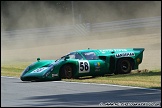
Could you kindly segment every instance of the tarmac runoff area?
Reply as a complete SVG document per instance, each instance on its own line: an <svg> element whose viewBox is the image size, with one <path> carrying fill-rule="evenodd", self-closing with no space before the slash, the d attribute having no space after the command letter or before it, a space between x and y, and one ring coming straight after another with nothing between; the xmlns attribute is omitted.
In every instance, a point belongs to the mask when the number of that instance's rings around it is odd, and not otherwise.
<svg viewBox="0 0 162 108"><path fill-rule="evenodd" d="M138 87L123 86L108 84L83 83L73 82L58 81L36 82L23 82L18 78L1 76L1 107L74 107L72 106L80 107L78 106L85 107L90 107L95 106L93 107L112 106L141 106L139 105L146 106L157 106L157 107L161 106L161 90L154 89L150 89Z"/></svg>

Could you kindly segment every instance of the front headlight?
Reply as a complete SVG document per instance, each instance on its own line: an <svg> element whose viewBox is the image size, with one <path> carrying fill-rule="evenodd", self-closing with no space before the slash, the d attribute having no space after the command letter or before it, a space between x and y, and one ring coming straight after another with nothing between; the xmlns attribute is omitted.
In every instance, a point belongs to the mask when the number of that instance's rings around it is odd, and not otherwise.
<svg viewBox="0 0 162 108"><path fill-rule="evenodd" d="M46 77L51 73L49 72L47 72L43 75Z"/></svg>
<svg viewBox="0 0 162 108"><path fill-rule="evenodd" d="M22 72L21 76L25 74L25 73L29 71L30 67L29 66Z"/></svg>
<svg viewBox="0 0 162 108"><path fill-rule="evenodd" d="M43 76L47 77L53 70L54 68L53 64Z"/></svg>
<svg viewBox="0 0 162 108"><path fill-rule="evenodd" d="M28 72L30 68L29 69L29 65L24 71L24 72Z"/></svg>

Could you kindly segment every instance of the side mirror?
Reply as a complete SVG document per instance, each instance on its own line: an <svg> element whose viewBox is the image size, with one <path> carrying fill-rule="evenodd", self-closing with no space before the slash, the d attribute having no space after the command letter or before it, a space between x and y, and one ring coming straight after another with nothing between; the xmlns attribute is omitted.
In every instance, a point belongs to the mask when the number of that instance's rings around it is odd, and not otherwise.
<svg viewBox="0 0 162 108"><path fill-rule="evenodd" d="M66 56L64 60L69 59L71 57L67 56Z"/></svg>
<svg viewBox="0 0 162 108"><path fill-rule="evenodd" d="M40 59L41 58L37 58L38 63Z"/></svg>

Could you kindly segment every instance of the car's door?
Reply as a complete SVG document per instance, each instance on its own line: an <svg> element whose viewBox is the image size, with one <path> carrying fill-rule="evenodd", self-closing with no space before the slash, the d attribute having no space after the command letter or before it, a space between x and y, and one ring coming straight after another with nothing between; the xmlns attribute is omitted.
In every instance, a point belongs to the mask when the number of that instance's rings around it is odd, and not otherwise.
<svg viewBox="0 0 162 108"><path fill-rule="evenodd" d="M82 52L82 56L83 55L85 59L81 61L79 61L79 73L85 73L85 75L90 75L94 76L99 75L104 75L102 74L106 73L106 67L107 67L104 60L99 59L94 52Z"/></svg>
<svg viewBox="0 0 162 108"><path fill-rule="evenodd" d="M106 65L105 61L99 59L97 60L89 60L90 67L91 71L90 69L90 73L92 76L101 75L102 75L106 73Z"/></svg>

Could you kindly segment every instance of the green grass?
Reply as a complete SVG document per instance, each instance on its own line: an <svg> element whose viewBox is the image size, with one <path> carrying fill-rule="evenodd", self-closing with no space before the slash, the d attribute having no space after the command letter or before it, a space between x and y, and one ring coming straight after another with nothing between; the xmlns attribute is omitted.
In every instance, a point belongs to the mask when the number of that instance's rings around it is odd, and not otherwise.
<svg viewBox="0 0 162 108"><path fill-rule="evenodd" d="M78 78L80 79L62 79L63 81L72 82L81 82L92 83L113 84L129 86L144 87L148 88L152 88L161 89L161 70L159 69L154 69L156 70L151 70L147 71L143 70L141 72L137 71L133 71L129 74L125 74L113 75L115 74L110 75L106 75L102 77L97 77L93 78L89 76ZM2 64L1 67L1 76L6 76L17 77L19 78L22 72L28 65L32 63L33 62L19 62L15 63L10 63Z"/></svg>
<svg viewBox="0 0 162 108"><path fill-rule="evenodd" d="M88 77L84 77L77 79L63 79L64 81L81 82L95 83L110 84L122 85L129 86L143 87L150 88L156 88L161 89L161 71L159 70L152 70L154 71L142 72L138 73L137 71L132 72L129 74L125 74L113 75L115 74L110 75L106 75L103 77L94 77L96 78Z"/></svg>
<svg viewBox="0 0 162 108"><path fill-rule="evenodd" d="M19 78L22 72L27 66L31 64L31 62L15 62L13 63L7 63L1 64L1 76L5 76L18 77Z"/></svg>

